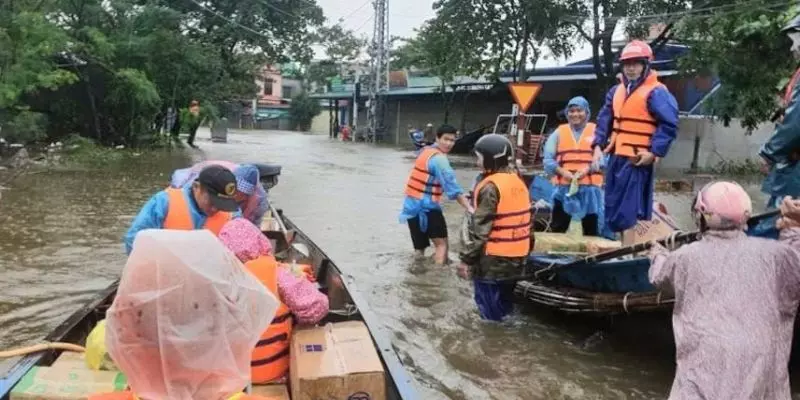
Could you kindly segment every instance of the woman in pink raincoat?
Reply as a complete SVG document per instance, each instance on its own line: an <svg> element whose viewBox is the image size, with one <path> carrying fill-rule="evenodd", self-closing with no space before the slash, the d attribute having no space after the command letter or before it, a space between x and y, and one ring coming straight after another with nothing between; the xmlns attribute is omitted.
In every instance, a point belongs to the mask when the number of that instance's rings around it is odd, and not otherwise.
<svg viewBox="0 0 800 400"><path fill-rule="evenodd" d="M651 250L650 280L654 285L674 292L673 328L676 345L677 368L669 399L748 400L787 400L791 399L788 371L794 321L800 299L800 256L790 244L796 243L798 235L794 229L783 229L780 241L750 237L743 232L753 207L750 198L738 184L727 182L711 182L698 193L694 206L695 219L702 233L702 239L671 252L655 244Z"/></svg>

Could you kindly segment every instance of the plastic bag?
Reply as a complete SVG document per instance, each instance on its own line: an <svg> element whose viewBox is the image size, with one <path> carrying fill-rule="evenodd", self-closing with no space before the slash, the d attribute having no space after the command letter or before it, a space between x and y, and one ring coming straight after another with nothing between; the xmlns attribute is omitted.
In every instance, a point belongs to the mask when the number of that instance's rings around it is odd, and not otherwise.
<svg viewBox="0 0 800 400"><path fill-rule="evenodd" d="M250 381L251 354L261 334L274 318L279 302L210 231L144 230L137 234L132 251L123 271L117 295L107 314L106 345L109 353L127 378L132 390L141 398L185 400L194 399L221 399L239 391Z"/></svg>
<svg viewBox="0 0 800 400"><path fill-rule="evenodd" d="M97 323L88 336L86 340L86 344L85 361L89 369L95 370L119 371L107 350L105 342L106 330L106 320L104 319Z"/></svg>
<svg viewBox="0 0 800 400"><path fill-rule="evenodd" d="M568 198L574 195L578 192L579 186L579 179L576 175L572 180L570 184L569 190L567 194Z"/></svg>

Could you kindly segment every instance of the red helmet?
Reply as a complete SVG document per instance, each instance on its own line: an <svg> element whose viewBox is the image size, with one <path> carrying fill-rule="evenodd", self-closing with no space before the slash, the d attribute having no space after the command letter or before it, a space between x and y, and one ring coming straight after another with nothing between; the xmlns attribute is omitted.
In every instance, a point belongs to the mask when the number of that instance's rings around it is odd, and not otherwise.
<svg viewBox="0 0 800 400"><path fill-rule="evenodd" d="M649 61L653 61L653 53L651 47L646 43L642 41L638 40L633 40L624 47L621 53L620 57L620 61L632 60L637 59L645 59Z"/></svg>

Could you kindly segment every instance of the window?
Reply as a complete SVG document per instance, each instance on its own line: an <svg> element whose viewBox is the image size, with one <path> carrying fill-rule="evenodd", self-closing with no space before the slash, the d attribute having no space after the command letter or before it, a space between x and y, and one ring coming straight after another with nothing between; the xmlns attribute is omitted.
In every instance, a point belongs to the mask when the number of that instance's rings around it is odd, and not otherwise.
<svg viewBox="0 0 800 400"><path fill-rule="evenodd" d="M264 82L264 93L262 93L266 96L271 96L273 93L273 88L274 80L270 78L266 78Z"/></svg>
<svg viewBox="0 0 800 400"><path fill-rule="evenodd" d="M292 91L293 87L289 86L283 86L282 89L282 97L286 99L292 98Z"/></svg>

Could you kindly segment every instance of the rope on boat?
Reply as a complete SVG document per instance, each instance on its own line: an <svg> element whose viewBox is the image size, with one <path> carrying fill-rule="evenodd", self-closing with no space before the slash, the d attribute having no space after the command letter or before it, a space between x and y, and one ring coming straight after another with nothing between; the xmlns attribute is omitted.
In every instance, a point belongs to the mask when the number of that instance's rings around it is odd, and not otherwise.
<svg viewBox="0 0 800 400"><path fill-rule="evenodd" d="M331 309L328 311L329 313L347 317L355 315L359 312L357 308L354 304L346 303L344 309Z"/></svg>
<svg viewBox="0 0 800 400"><path fill-rule="evenodd" d="M0 351L0 359L26 355L29 354L49 350L63 350L82 353L86 350L84 347L70 343L58 342L46 342L22 348L3 351Z"/></svg>

